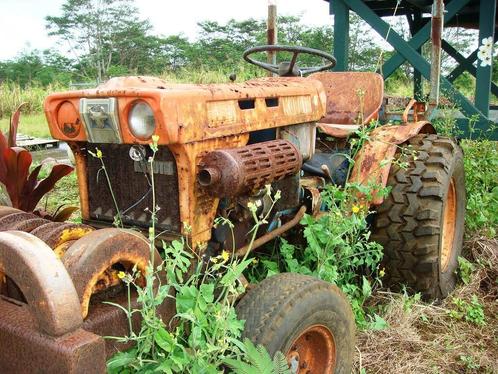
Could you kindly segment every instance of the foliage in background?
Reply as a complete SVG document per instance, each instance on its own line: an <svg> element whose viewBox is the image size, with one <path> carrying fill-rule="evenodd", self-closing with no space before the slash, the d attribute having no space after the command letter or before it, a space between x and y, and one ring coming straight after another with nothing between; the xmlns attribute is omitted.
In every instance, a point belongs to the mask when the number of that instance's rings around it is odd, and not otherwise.
<svg viewBox="0 0 498 374"><path fill-rule="evenodd" d="M196 70L222 70L227 74L240 69L242 52L252 46L266 44L266 19L229 20L226 24L209 20L198 22L198 32L195 38L189 39L182 33L166 36L153 35L149 20L139 18L134 0L112 0L104 2L97 0L66 0L62 5L60 15L46 17L47 32L58 39L60 50L26 50L13 60L0 62L0 81L15 82L22 86L42 84L57 82L67 85L72 81L100 82L109 77L122 75L139 74L158 75L164 72L175 72L179 69ZM350 13L350 27L349 70L376 71L393 53L378 43L371 43L378 37L371 27L356 14ZM300 45L332 52L333 40L332 25L312 26L303 23L300 16L278 16L278 40L280 44ZM466 52L472 42L472 36L459 29L446 36L460 51ZM403 79L413 76L413 69L405 63L396 74ZM407 24L398 20L392 24L395 30L407 36ZM304 63L317 63L321 61L312 56L302 56Z"/></svg>
<svg viewBox="0 0 498 374"><path fill-rule="evenodd" d="M462 140L461 144L464 154L465 180L466 180L467 198L466 226L467 230L474 231L481 231L490 238L496 237L498 228L498 143L490 140Z"/></svg>
<svg viewBox="0 0 498 374"><path fill-rule="evenodd" d="M11 206L26 211L31 212L35 210L40 200L53 189L56 183L62 178L73 171L72 167L68 165L60 164L53 165L49 175L45 178L41 180L38 179L43 164L37 165L31 172L32 156L30 152L23 148L16 146L16 136L20 118L21 105L12 116L9 131L7 139L0 130L0 180L3 198L6 200L2 204Z"/></svg>
<svg viewBox="0 0 498 374"><path fill-rule="evenodd" d="M64 89L60 84L49 84L48 86L44 87L40 85L35 85L22 88L19 84L11 82L6 82L4 83L0 83L0 118L7 117L22 103L27 103L23 109L23 113L27 114L30 113L34 113L34 114L43 112L43 102L47 95L53 92ZM43 122L38 125L42 126Z"/></svg>
<svg viewBox="0 0 498 374"><path fill-rule="evenodd" d="M467 202L465 222L467 232L473 233L479 231L491 238L496 236L498 228L498 144L497 142L480 138L481 133L477 131L473 127L472 117L469 121L470 131L472 139L463 139L459 142L464 154L464 160L465 178L467 197ZM448 108L441 111L442 117L434 122L438 132L448 136L457 136L461 133L457 127L455 119L457 115L457 108Z"/></svg>

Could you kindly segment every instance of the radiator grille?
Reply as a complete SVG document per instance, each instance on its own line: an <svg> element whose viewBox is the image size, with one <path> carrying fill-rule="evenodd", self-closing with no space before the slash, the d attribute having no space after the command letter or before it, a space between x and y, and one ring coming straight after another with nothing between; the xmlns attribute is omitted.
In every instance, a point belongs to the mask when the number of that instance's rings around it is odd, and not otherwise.
<svg viewBox="0 0 498 374"><path fill-rule="evenodd" d="M150 174L145 172L148 166L146 162L139 163L132 160L129 156L130 145L102 144L93 144L89 149L93 151L94 146L102 151L103 158L114 194L125 225L145 228L150 226L152 205L152 191L150 185ZM156 202L160 209L157 213L157 226L159 230L171 231L176 233L180 231L178 178L175 160L171 152L165 147L161 147L156 154L154 168L154 178ZM112 223L117 213L105 175L101 170L101 161L93 156L87 155L89 203L90 216L92 220L104 221Z"/></svg>

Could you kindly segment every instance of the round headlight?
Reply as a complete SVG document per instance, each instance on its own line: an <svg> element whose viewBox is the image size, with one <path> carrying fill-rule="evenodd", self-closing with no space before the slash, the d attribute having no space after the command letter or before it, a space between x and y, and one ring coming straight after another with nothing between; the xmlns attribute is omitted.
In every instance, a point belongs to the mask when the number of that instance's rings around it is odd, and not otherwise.
<svg viewBox="0 0 498 374"><path fill-rule="evenodd" d="M145 101L139 101L134 103L129 113L128 120L130 130L134 136L142 139L146 139L150 138L153 134L156 126L155 121L154 115L152 109Z"/></svg>

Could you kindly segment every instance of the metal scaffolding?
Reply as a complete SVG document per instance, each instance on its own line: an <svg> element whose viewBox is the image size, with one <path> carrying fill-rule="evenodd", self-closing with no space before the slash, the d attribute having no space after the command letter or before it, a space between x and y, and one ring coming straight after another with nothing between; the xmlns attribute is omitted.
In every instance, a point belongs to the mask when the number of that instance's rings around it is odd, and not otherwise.
<svg viewBox="0 0 498 374"><path fill-rule="evenodd" d="M492 68L493 64L492 45L498 38L497 7L497 0L452 0L448 1L438 0L327 0L330 4L330 14L334 15L334 54L337 59L336 71L346 71L348 66L349 38L349 12L353 11L365 21L384 39L394 48L395 54L385 62L378 72L386 79L406 61L412 65L414 70L414 97L420 100L423 96L422 87L422 77L431 82L431 93L429 97L429 105L437 106L439 90L459 108L466 118L456 119L464 138L470 135L469 119L471 119L474 131L478 131L480 135L498 141L498 128L491 115L498 108L490 105L491 94L498 97L498 86L492 79ZM442 39L442 27L457 27L479 29L479 44L482 48L484 39L492 43L489 50L491 56L485 62L479 52L479 47L466 58L446 40ZM477 79L474 103L466 98L452 83L464 72L468 72ZM412 38L406 41L383 20L384 16L403 16L407 18ZM457 62L457 67L446 76L442 76L439 61L442 49ZM422 56L421 48L428 40L432 41L431 62Z"/></svg>

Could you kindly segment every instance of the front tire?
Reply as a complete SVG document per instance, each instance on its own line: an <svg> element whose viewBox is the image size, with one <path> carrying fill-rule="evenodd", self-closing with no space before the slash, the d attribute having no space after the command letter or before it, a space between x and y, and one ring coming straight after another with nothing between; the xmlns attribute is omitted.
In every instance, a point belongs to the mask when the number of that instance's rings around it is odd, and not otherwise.
<svg viewBox="0 0 498 374"><path fill-rule="evenodd" d="M409 290L422 293L425 299L440 299L445 297L455 288L458 257L462 251L464 228L465 202L465 189L463 155L461 150L454 140L433 134L426 134L413 137L404 146L410 146L415 152L415 157L407 156L408 167L404 169L393 163L388 180L388 185L392 187L391 193L378 208L372 231L372 239L384 246L383 265L386 273L385 284L396 290L400 290L402 285L406 285Z"/></svg>
<svg viewBox="0 0 498 374"><path fill-rule="evenodd" d="M279 351L285 355L291 368L296 373L350 373L353 362L355 326L354 317L346 297L336 286L309 276L291 273L282 273L266 279L244 296L237 307L238 318L246 321L243 336L248 338L256 344L263 344L272 357Z"/></svg>

